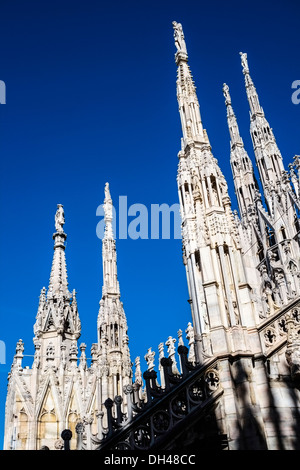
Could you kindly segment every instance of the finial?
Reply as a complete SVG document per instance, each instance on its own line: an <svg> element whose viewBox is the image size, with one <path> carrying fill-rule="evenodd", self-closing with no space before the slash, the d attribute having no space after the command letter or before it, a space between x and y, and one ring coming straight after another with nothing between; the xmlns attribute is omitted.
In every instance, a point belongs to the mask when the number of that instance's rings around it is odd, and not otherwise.
<svg viewBox="0 0 300 470"><path fill-rule="evenodd" d="M226 106L229 105L231 105L231 99L229 91L229 88L227 84L225 82L223 85L223 92L225 99Z"/></svg>
<svg viewBox="0 0 300 470"><path fill-rule="evenodd" d="M243 68L243 72L244 76L245 74L249 74L249 70L247 58L247 53L244 53L240 52L242 66Z"/></svg>
<svg viewBox="0 0 300 470"><path fill-rule="evenodd" d="M173 21L172 23L174 30L174 35L175 45L177 49L178 53L183 53L187 55L186 43L185 42L183 30L181 24L176 22L177 21Z"/></svg>
<svg viewBox="0 0 300 470"><path fill-rule="evenodd" d="M65 224L64 214L63 205L59 204L57 206L57 210L55 216L55 228L58 233L62 233L64 232L63 228L64 222Z"/></svg>
<svg viewBox="0 0 300 470"><path fill-rule="evenodd" d="M67 237L67 236L63 229L63 226L65 222L63 206L62 204L57 204L57 210L55 216L55 227L56 231L53 235L54 243L54 252L51 271L50 280L47 297L49 299L55 297L61 297L65 296L69 297L70 295L68 288L66 264L65 255L65 245L64 243Z"/></svg>
<svg viewBox="0 0 300 470"><path fill-rule="evenodd" d="M113 221L113 210L112 201L109 188L109 184L108 181L105 185L105 196L103 208L104 208L105 231L105 238L113 238L112 219Z"/></svg>
<svg viewBox="0 0 300 470"><path fill-rule="evenodd" d="M111 201L111 197L109 188L109 184L110 183L106 182L105 187L105 202L109 201L110 199Z"/></svg>

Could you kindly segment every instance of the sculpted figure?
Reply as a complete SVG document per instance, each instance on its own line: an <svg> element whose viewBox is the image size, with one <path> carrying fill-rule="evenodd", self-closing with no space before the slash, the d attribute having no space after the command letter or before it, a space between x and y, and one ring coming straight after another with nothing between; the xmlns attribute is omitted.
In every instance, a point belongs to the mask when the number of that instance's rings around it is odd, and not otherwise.
<svg viewBox="0 0 300 470"><path fill-rule="evenodd" d="M64 212L63 207L61 204L58 204L57 207L58 208L55 215L55 227L57 232L63 232L63 226L65 222L64 216Z"/></svg>
<svg viewBox="0 0 300 470"><path fill-rule="evenodd" d="M187 51L184 36L182 26L181 24L176 22L177 21L173 21L174 35L175 45L178 51L178 52L182 52L187 54Z"/></svg>
<svg viewBox="0 0 300 470"><path fill-rule="evenodd" d="M105 186L105 191L104 210L105 218L107 221L111 221L113 217L112 208L112 202L109 187L109 183L106 183Z"/></svg>
<svg viewBox="0 0 300 470"><path fill-rule="evenodd" d="M109 190L109 183L106 183L105 186L105 200L107 201L111 199L110 193Z"/></svg>
<svg viewBox="0 0 300 470"><path fill-rule="evenodd" d="M153 349L151 348L149 348L147 354L145 355L145 359L147 363L148 367L148 371L150 371L154 369L154 362L155 352L151 350Z"/></svg>
<svg viewBox="0 0 300 470"><path fill-rule="evenodd" d="M299 344L298 347L291 347L286 350L286 356L287 362L289 366L292 379L298 383L299 385L300 373L300 355Z"/></svg>
<svg viewBox="0 0 300 470"><path fill-rule="evenodd" d="M249 71L247 57L247 53L244 53L240 52L242 67L243 67L243 71L244 73L248 73Z"/></svg>
<svg viewBox="0 0 300 470"><path fill-rule="evenodd" d="M223 93L225 98L226 104L231 104L231 100L229 92L229 88L228 85L224 83L223 86Z"/></svg>

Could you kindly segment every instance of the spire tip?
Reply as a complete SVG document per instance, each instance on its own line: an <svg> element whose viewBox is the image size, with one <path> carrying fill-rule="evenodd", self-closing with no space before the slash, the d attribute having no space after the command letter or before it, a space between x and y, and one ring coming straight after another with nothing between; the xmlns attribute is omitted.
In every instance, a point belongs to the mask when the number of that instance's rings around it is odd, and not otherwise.
<svg viewBox="0 0 300 470"><path fill-rule="evenodd" d="M57 210L55 216L55 228L58 233L64 233L63 226L65 223L64 213L63 206L62 204L57 204Z"/></svg>
<svg viewBox="0 0 300 470"><path fill-rule="evenodd" d="M231 99L229 91L229 88L227 84L225 82L223 85L223 94L225 98L225 102L226 106L231 104Z"/></svg>
<svg viewBox="0 0 300 470"><path fill-rule="evenodd" d="M104 189L105 195L105 201L110 200L111 200L111 198L109 184L107 181L105 184L105 191Z"/></svg>
<svg viewBox="0 0 300 470"><path fill-rule="evenodd" d="M177 53L180 54L185 54L187 57L187 50L182 27L181 23L176 23L178 22L174 21L172 23L174 31L174 35L175 45L177 49Z"/></svg>
<svg viewBox="0 0 300 470"><path fill-rule="evenodd" d="M113 231L112 227L113 213L112 199L110 193L109 187L109 183L107 182L106 181L105 188L105 197L103 206L104 208L105 231L105 238L113 238Z"/></svg>
<svg viewBox="0 0 300 470"><path fill-rule="evenodd" d="M247 57L247 53L240 52L242 67L243 67L243 73L245 74L249 74L249 70Z"/></svg>

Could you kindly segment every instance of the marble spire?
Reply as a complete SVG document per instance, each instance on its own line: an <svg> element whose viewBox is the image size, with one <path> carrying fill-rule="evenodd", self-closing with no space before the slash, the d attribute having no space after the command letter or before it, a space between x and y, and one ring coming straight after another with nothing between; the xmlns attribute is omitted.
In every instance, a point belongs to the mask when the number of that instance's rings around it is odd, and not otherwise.
<svg viewBox="0 0 300 470"><path fill-rule="evenodd" d="M53 235L54 243L54 252L51 271L48 292L48 296L57 296L62 295L66 298L70 298L70 293L68 289L67 270L66 266L65 251L65 243L67 236L63 228L65 222L63 206L61 204L57 204L57 210L55 216L55 227L56 231Z"/></svg>

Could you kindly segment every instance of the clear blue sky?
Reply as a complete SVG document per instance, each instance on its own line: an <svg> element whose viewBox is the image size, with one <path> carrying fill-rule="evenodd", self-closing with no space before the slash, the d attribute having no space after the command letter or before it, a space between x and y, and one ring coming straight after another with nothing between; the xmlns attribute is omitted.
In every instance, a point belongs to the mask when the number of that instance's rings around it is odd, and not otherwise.
<svg viewBox="0 0 300 470"><path fill-rule="evenodd" d="M0 6L0 78L7 86L7 104L0 107L0 178L1 242L0 299L1 317L0 340L6 343L6 364L0 364L0 446L2 446L7 377L14 356L16 343L21 337L25 344L25 354L33 354L33 329L41 287L48 286L53 250L54 216L58 202L64 205L68 238L66 251L69 287L77 289L82 331L80 342L87 343L87 352L97 339L96 325L102 284L101 242L96 235L96 208L103 202L105 181L109 181L114 202L117 207L119 196L126 195L129 204L142 203L150 209L151 204L177 204L177 154L180 147L181 130L176 97L176 71L172 21L182 22L185 34L191 69L196 83L203 121L211 142L213 151L229 183L232 204L236 207L229 164L229 140L222 86L225 81L230 87L233 104L249 156L253 156L249 132L249 113L239 55L240 51L247 52L251 74L258 91L263 108L274 132L286 166L300 150L300 107L291 102L292 82L300 78L299 62L299 1L256 1L131 0L114 2L66 0L2 0ZM180 240L129 240L117 240L118 270L122 298L128 321L132 360L139 355L142 359L151 345L156 351L159 343L185 329L190 319L185 271L182 262ZM29 356L23 363L31 365L32 360Z"/></svg>

